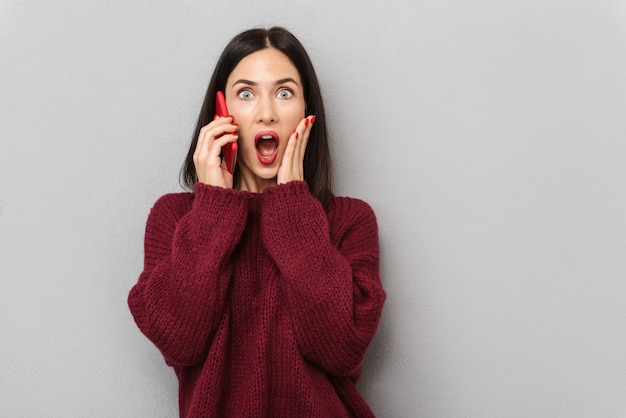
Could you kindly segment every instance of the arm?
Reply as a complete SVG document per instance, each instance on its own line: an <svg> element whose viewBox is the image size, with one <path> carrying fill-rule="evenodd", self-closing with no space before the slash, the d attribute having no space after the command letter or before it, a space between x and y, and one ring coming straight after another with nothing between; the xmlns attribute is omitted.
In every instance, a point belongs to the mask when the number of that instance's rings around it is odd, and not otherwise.
<svg viewBox="0 0 626 418"><path fill-rule="evenodd" d="M233 190L208 186L197 183L195 187L196 192L193 203L174 195L165 196L155 204L148 218L145 237L145 258L144 269L136 285L131 289L128 300L129 307L139 328L160 350L169 365L192 365L201 360L208 349L213 334L223 316L226 295L232 272L231 255L242 233L245 223L247 209L243 195Z"/></svg>
<svg viewBox="0 0 626 418"><path fill-rule="evenodd" d="M352 199L338 199L330 203L328 218L319 202L311 196L305 182L292 182L266 190L263 211L263 239L271 255L277 264L285 281L284 286L294 326L294 331L303 356L332 375L358 377L361 361L376 331L385 298L379 275L379 251L376 219L370 207L363 202Z"/></svg>

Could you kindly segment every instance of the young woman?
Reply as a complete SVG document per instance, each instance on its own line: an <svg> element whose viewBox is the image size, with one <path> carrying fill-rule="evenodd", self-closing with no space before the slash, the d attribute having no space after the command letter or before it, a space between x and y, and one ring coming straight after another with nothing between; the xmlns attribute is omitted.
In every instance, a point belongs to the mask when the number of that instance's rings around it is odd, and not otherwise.
<svg viewBox="0 0 626 418"><path fill-rule="evenodd" d="M374 415L355 388L364 354L376 331L385 297L379 275L379 254L377 224L372 208L358 199L335 197L331 191L331 169L324 110L318 82L310 59L299 41L287 30L275 27L268 30L254 29L239 34L226 46L213 73L181 176L191 192L161 196L152 209L146 225L144 269L127 300L139 329L157 346L178 377L180 417L366 417ZM235 173L230 173L220 156L222 146L236 141L239 148ZM223 90L230 116L216 117L215 92Z"/></svg>

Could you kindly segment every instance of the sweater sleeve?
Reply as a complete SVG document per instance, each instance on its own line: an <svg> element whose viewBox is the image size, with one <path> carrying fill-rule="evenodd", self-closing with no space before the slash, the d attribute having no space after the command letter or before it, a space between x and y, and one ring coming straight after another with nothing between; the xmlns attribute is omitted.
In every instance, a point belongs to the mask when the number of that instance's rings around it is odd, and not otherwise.
<svg viewBox="0 0 626 418"><path fill-rule="evenodd" d="M366 203L355 199L333 199L329 205L327 216L321 204L310 193L305 182L292 182L266 190L263 211L263 240L285 280L284 286L296 337L303 356L332 375L358 378L362 359L376 331L385 298L379 275L379 249L377 224L373 211Z"/></svg>
<svg viewBox="0 0 626 418"><path fill-rule="evenodd" d="M156 202L147 220L144 245L145 249L144 269L128 297L129 308L140 330L159 348L168 364L180 366L197 364L206 354L213 334L223 316L227 291L233 267L231 255L244 230L247 208L242 193L196 183L195 196L191 204L189 195L166 195Z"/></svg>

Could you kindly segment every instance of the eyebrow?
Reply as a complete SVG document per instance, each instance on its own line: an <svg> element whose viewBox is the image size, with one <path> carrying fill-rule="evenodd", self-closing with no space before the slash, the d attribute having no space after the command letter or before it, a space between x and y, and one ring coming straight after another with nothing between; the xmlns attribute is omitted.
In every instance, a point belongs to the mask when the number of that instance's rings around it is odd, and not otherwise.
<svg viewBox="0 0 626 418"><path fill-rule="evenodd" d="M257 86L258 84L259 83L250 80L244 79L239 79L232 84L232 86L234 86L238 84L243 84L253 86ZM290 82L295 84L298 85L298 84L296 80L290 77L281 79L275 81L274 85L278 85Z"/></svg>

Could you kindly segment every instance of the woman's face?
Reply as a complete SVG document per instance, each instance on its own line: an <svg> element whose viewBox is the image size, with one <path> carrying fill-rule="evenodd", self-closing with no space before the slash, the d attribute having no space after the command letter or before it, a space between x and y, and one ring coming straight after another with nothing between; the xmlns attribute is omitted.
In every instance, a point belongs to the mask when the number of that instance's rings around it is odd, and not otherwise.
<svg viewBox="0 0 626 418"><path fill-rule="evenodd" d="M227 80L225 94L228 109L234 120L239 125L238 154L237 163L243 179L253 174L257 179L274 180L277 175L289 137L295 130L298 123L305 115L305 99L300 76L296 68L285 54L273 48L266 48L250 54L243 58L232 71Z"/></svg>

